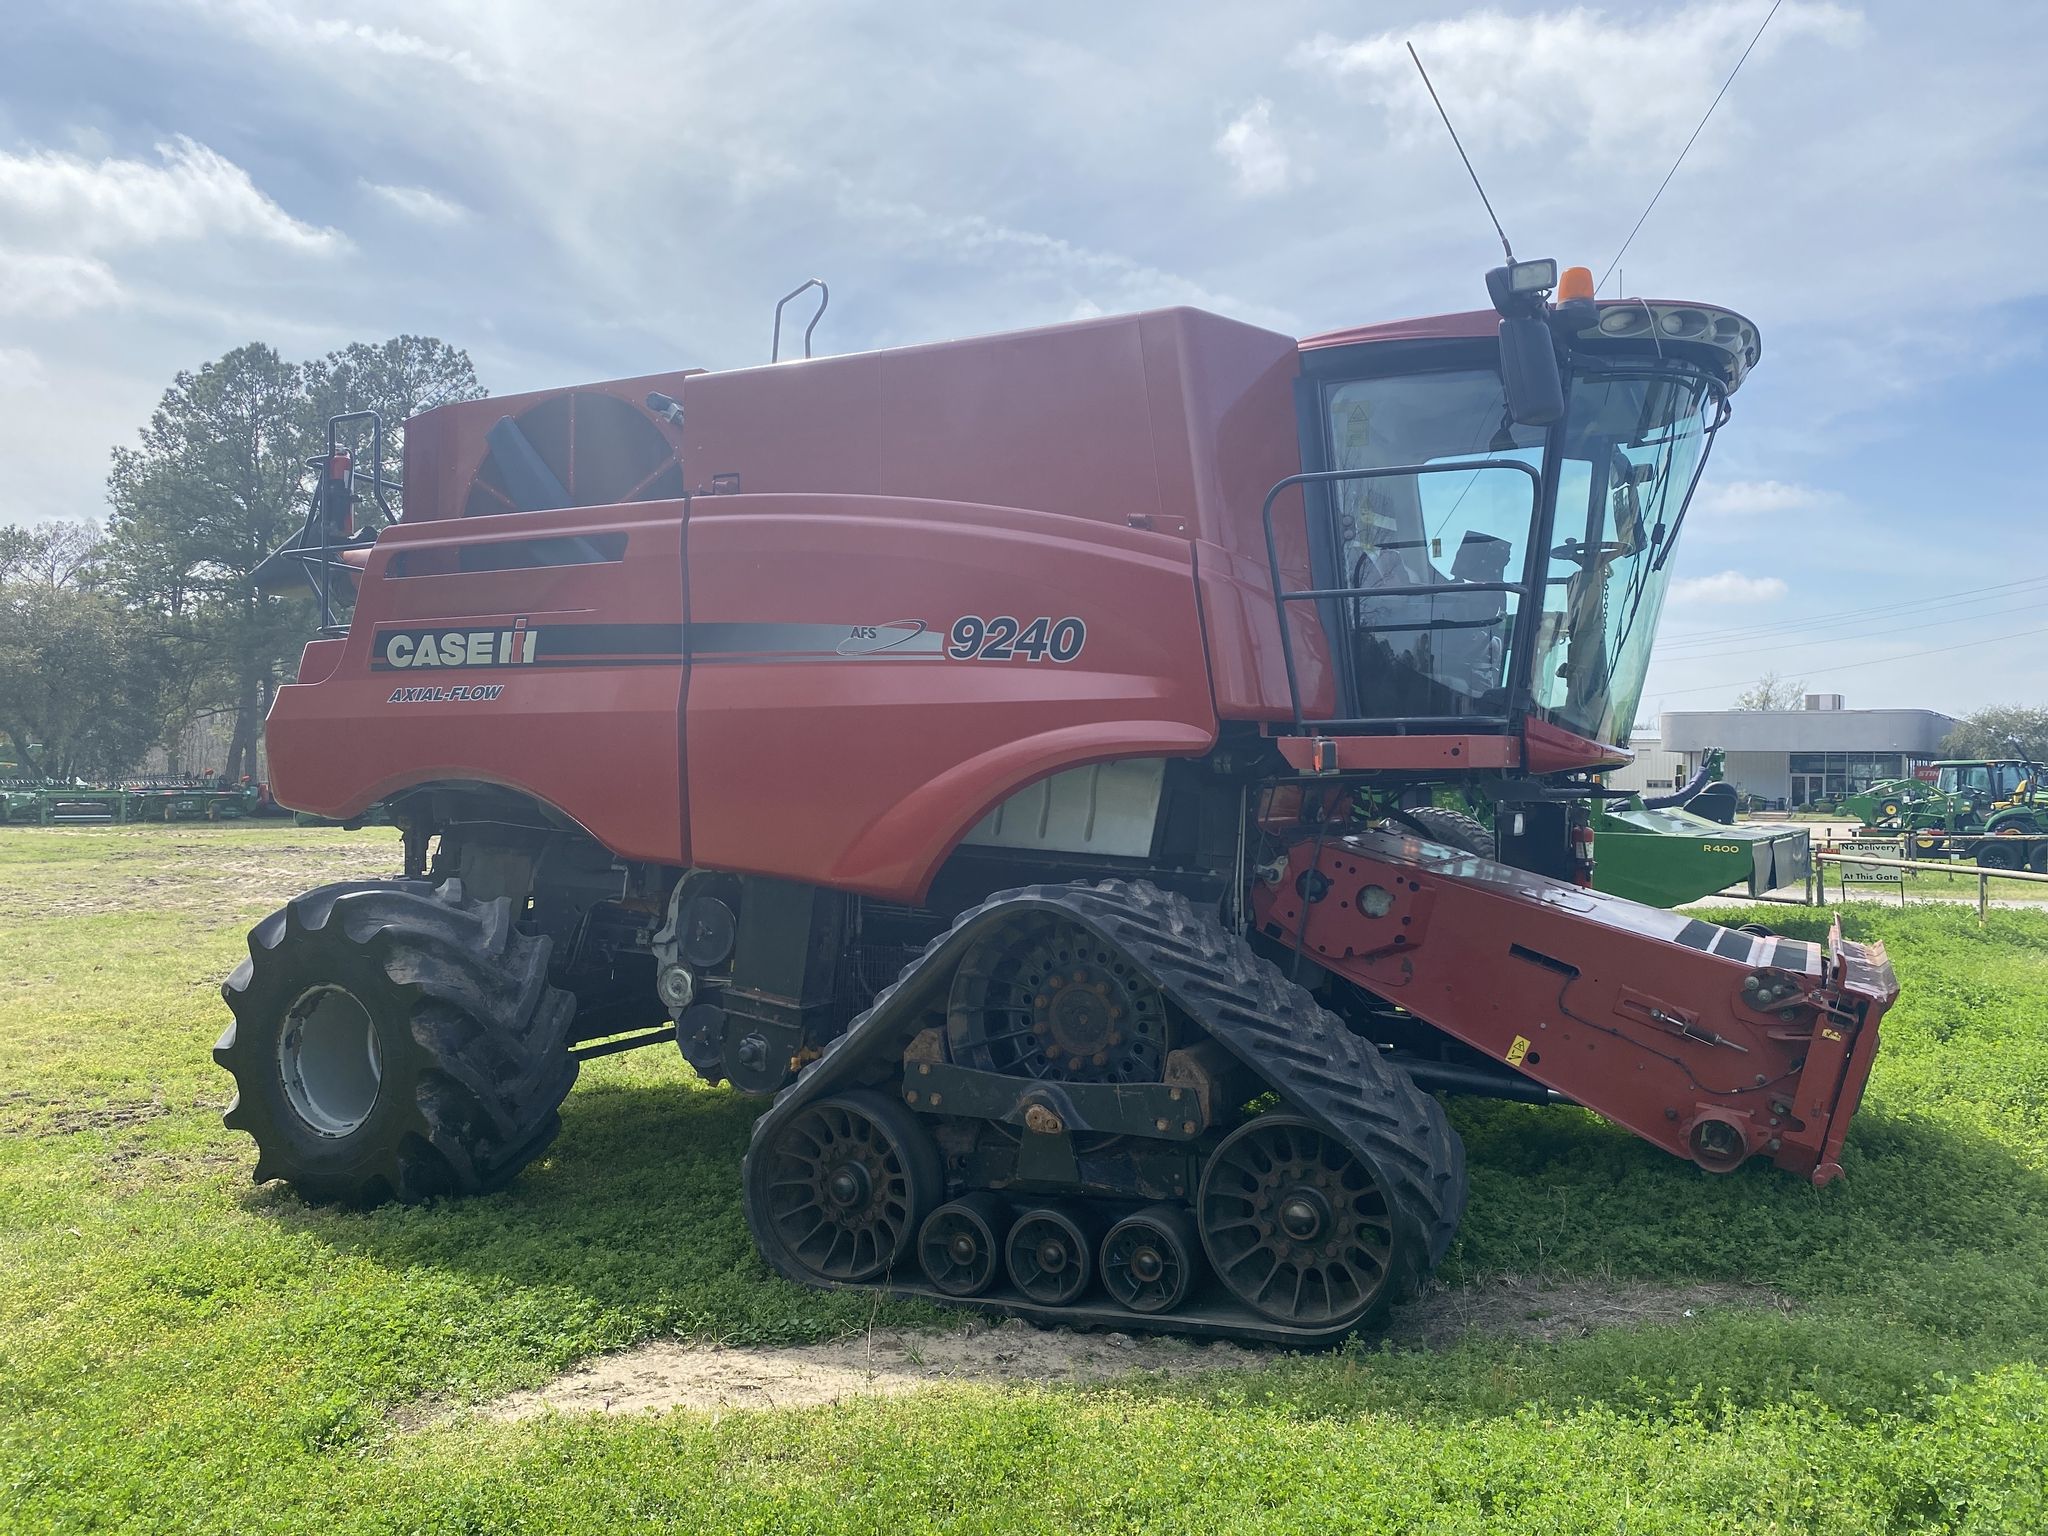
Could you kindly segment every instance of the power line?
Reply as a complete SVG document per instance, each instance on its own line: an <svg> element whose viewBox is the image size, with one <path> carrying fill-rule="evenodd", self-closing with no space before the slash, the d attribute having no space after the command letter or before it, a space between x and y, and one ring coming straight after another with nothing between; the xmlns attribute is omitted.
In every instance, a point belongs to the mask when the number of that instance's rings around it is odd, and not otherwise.
<svg viewBox="0 0 2048 1536"><path fill-rule="evenodd" d="M1657 653L1660 658L1673 661L1694 661L1730 656L1767 654L1836 645L1856 640L1915 633L1919 631L2039 611L2039 603L2029 600L2017 606L1904 625L1893 623L1877 629L1829 636L1811 641L1785 641L1757 646L1689 651L1676 654L1661 650Z"/></svg>
<svg viewBox="0 0 2048 1536"><path fill-rule="evenodd" d="M1907 652L1869 660L1820 668L1817 673L1823 677L1842 671L1889 664L1904 660L1997 644L2010 640L2048 633L2048 626L2004 635L1983 638L1954 645ZM1655 689L1657 697L1676 696L1743 686L1753 678L1697 686L1683 689Z"/></svg>
<svg viewBox="0 0 2048 1536"><path fill-rule="evenodd" d="M1691 148L1778 10L1783 0L1774 0L1770 10L1683 148L1676 160L1614 258L1596 286L1596 293L1613 272L1679 168Z"/></svg>
<svg viewBox="0 0 2048 1536"><path fill-rule="evenodd" d="M1871 617L1867 607L1752 625L1666 632L1666 637L1678 644L1760 637L1780 633L1801 633L1836 622L1853 622ZM1935 594L1887 606L1888 614L1908 613L1918 609L1934 609L1980 595L2048 583L2048 574L1943 594Z"/></svg>

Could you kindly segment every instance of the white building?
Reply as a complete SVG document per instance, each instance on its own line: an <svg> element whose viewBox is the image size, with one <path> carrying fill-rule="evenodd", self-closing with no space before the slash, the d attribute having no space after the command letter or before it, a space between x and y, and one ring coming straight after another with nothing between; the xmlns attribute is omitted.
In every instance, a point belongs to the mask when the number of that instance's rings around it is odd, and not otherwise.
<svg viewBox="0 0 2048 1536"><path fill-rule="evenodd" d="M1848 710L1839 695L1807 695L1804 709L1781 711L1690 711L1661 713L1658 752L1681 757L1680 782L1690 777L1709 750L1719 747L1726 755L1724 777L1741 791L1768 803L1794 808L1855 791L1882 780L1910 777L1915 767L1940 757L1940 742L1959 723L1952 717L1925 709Z"/></svg>
<svg viewBox="0 0 2048 1536"><path fill-rule="evenodd" d="M1693 770L1688 768L1683 754L1666 749L1656 733L1638 731L1631 738L1631 749L1635 755L1633 763L1602 776L1602 782L1611 788L1651 795L1669 792L1688 781Z"/></svg>

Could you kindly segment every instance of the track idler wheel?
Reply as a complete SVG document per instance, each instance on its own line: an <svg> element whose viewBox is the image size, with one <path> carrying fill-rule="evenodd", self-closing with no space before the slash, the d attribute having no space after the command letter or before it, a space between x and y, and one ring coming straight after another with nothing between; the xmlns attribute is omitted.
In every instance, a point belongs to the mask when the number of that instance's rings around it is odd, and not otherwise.
<svg viewBox="0 0 2048 1536"><path fill-rule="evenodd" d="M748 1164L750 1216L766 1256L787 1275L813 1283L855 1284L880 1279L900 1267L943 1190L940 1156L928 1132L900 1102L866 1089L856 1089L805 1105Z"/></svg>
<svg viewBox="0 0 2048 1536"><path fill-rule="evenodd" d="M1126 1217L1113 1226L1101 1244L1100 1270L1105 1290L1116 1300L1135 1312L1160 1313L1174 1310L1185 1300L1198 1273L1201 1260L1195 1225L1188 1213L1177 1207L1157 1203Z"/></svg>
<svg viewBox="0 0 2048 1536"><path fill-rule="evenodd" d="M1057 1207L1038 1207L1020 1214L1006 1245L1006 1264L1011 1281L1024 1296L1040 1305L1061 1306L1071 1304L1086 1292L1093 1278L1093 1237L1083 1221Z"/></svg>
<svg viewBox="0 0 2048 1536"><path fill-rule="evenodd" d="M1159 988L1146 979L1127 954L1060 915L1037 910L998 926L968 950L953 978L946 1026L954 1060L981 1070L1049 1081L1155 1083L1162 1080L1169 1046L1167 1007Z"/></svg>
<svg viewBox="0 0 2048 1536"><path fill-rule="evenodd" d="M1275 1112L1248 1121L1217 1147L1204 1172L1196 1206L1202 1241L1219 1276L1239 1299L1263 1316L1289 1326L1321 1329L1356 1326L1396 1298L1392 1283L1402 1271L1427 1269L1426 1239L1411 1221L1402 1219L1385 1177L1307 1119Z"/></svg>
<svg viewBox="0 0 2048 1536"><path fill-rule="evenodd" d="M453 879L436 889L421 881L353 882L322 887L296 898L250 931L248 957L221 988L234 1017L214 1048L215 1061L235 1077L237 1093L223 1120L257 1141L256 1180L285 1179L306 1199L363 1205L480 1192L502 1187L547 1146L560 1128L558 1109L577 1078L577 1063L567 1049L575 999L546 982L549 940L517 931L510 901L472 902Z"/></svg>
<svg viewBox="0 0 2048 1536"><path fill-rule="evenodd" d="M941 1291L950 1296L969 1297L986 1291L1002 1268L1005 1238L1011 1224L1008 1203L992 1192L982 1190L937 1208L925 1221L919 1233L919 1258L926 1277Z"/></svg>

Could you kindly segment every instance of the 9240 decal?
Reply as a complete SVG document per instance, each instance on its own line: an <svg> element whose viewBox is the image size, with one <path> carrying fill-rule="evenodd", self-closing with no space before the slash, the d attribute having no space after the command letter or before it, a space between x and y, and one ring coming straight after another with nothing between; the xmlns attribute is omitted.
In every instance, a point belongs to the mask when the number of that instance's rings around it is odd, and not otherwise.
<svg viewBox="0 0 2048 1536"><path fill-rule="evenodd" d="M1006 661L1011 660L1070 662L1080 656L1086 640L1086 624L1078 617L1051 618L1042 616L1023 622L1010 616L982 617L967 614L955 620L948 635L947 656L956 660Z"/></svg>

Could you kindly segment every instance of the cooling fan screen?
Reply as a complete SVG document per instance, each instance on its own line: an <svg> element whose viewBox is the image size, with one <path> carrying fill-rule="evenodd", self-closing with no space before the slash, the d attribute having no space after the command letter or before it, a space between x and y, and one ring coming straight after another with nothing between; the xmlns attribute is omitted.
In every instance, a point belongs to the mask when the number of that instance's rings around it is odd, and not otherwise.
<svg viewBox="0 0 2048 1536"><path fill-rule="evenodd" d="M502 417L487 434L488 452L472 482L464 510L466 516L665 499L683 495L684 475L672 445L650 418L631 402L597 391L576 391L547 398L515 416Z"/></svg>

